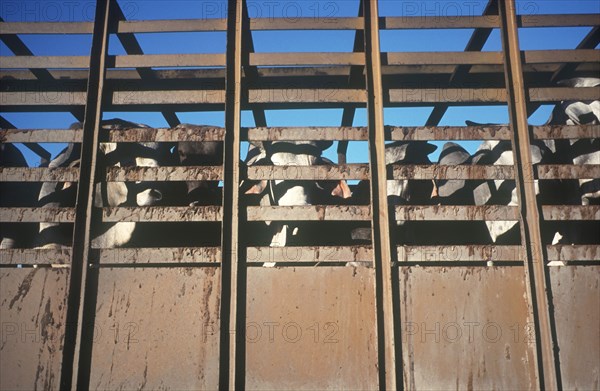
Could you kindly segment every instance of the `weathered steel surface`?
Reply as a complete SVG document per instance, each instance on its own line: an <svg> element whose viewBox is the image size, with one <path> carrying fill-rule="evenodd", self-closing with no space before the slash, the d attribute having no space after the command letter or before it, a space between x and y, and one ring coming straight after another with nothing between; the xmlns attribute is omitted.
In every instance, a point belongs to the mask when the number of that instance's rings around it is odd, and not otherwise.
<svg viewBox="0 0 600 391"><path fill-rule="evenodd" d="M451 206L437 205L435 206L396 206L396 220L489 220L518 220L519 218L517 207L513 206L494 205L472 206Z"/></svg>
<svg viewBox="0 0 600 391"><path fill-rule="evenodd" d="M249 166L247 169L247 178L253 180L259 180L266 179L273 180L277 179L282 180L337 180L341 179L354 180L369 180L369 168L367 164L347 164L345 165L330 165L308 166Z"/></svg>
<svg viewBox="0 0 600 391"><path fill-rule="evenodd" d="M220 269L212 267L201 268L101 268L96 271L99 275L94 324L87 325L94 328L94 336L91 361L90 389L218 389L219 341Z"/></svg>
<svg viewBox="0 0 600 391"><path fill-rule="evenodd" d="M374 269L358 267L317 268L248 268L246 335L246 389L316 389L323 390L356 389L365 390L378 388L377 367L377 330L375 320Z"/></svg>
<svg viewBox="0 0 600 391"><path fill-rule="evenodd" d="M575 178L584 179L588 179L600 178L600 164L595 165L589 164L591 165L536 165L538 179L571 179Z"/></svg>
<svg viewBox="0 0 600 391"><path fill-rule="evenodd" d="M560 369L562 380L562 388L566 390L598 390L600 383L600 266L569 266L550 268L550 276L560 363Z"/></svg>
<svg viewBox="0 0 600 391"><path fill-rule="evenodd" d="M510 128L508 126L492 125L490 126L479 126L457 127L446 126L430 127L389 127L391 130L391 140L481 140L485 139L504 140L510 140L511 136Z"/></svg>
<svg viewBox="0 0 600 391"><path fill-rule="evenodd" d="M120 142L155 142L203 141L222 141L225 133L225 129L220 127L210 126L187 125L174 128L132 128L124 130L110 130L108 133L108 138L106 138L106 133L101 134L101 141Z"/></svg>
<svg viewBox="0 0 600 391"><path fill-rule="evenodd" d="M258 127L256 128L242 128L243 132L247 134L244 140L261 141L273 141L277 140L284 141L328 140L353 140L366 141L368 138L368 131L366 127Z"/></svg>
<svg viewBox="0 0 600 391"><path fill-rule="evenodd" d="M80 142L82 137L82 130L50 129L7 129L9 130L2 129L0 132L0 140L3 142L17 143L36 142L44 143L47 142L63 143L76 142Z"/></svg>
<svg viewBox="0 0 600 391"><path fill-rule="evenodd" d="M126 55L112 56L109 60L109 68L160 67L225 67L225 55L223 54L155 54L151 55L147 54L141 54L139 55Z"/></svg>
<svg viewBox="0 0 600 391"><path fill-rule="evenodd" d="M158 263L162 264L167 263L217 263L221 261L221 249L218 247L170 247L166 248L126 248L104 249L99 249L99 262L102 264L147 264Z"/></svg>
<svg viewBox="0 0 600 391"><path fill-rule="evenodd" d="M416 64L423 65L457 65L468 64L472 65L477 64L502 64L502 57L500 52L389 52L387 53L382 53L382 58L386 61L388 65L412 65Z"/></svg>
<svg viewBox="0 0 600 391"><path fill-rule="evenodd" d="M364 65L364 55L360 53L326 52L313 53L307 52L296 53L290 52L284 53L249 53L249 61L251 66L299 66L322 65Z"/></svg>
<svg viewBox="0 0 600 391"><path fill-rule="evenodd" d="M86 92L69 90L71 91L57 92L32 92L24 91L16 93L0 91L0 101L7 109L11 106L53 106L76 105L84 105L86 100ZM29 108L30 112L33 109Z"/></svg>
<svg viewBox="0 0 600 391"><path fill-rule="evenodd" d="M518 15L517 18L518 27L547 27L584 26L594 26L598 25L598 19L597 14L573 14L551 15L535 15Z"/></svg>
<svg viewBox="0 0 600 391"><path fill-rule="evenodd" d="M398 246L398 262L423 262L427 263L434 262L478 261L523 261L522 246L476 245L465 246L461 245L455 245L453 246Z"/></svg>
<svg viewBox="0 0 600 391"><path fill-rule="evenodd" d="M445 179L449 180L458 179L493 179L514 180L514 166L490 165L441 165L435 164L433 165L393 165L393 179L413 179L417 180L430 179Z"/></svg>
<svg viewBox="0 0 600 391"><path fill-rule="evenodd" d="M533 134L536 139L568 139L591 138L600 138L600 125L572 125L568 126L558 125L548 125L544 126L533 126Z"/></svg>
<svg viewBox="0 0 600 391"><path fill-rule="evenodd" d="M580 49L576 50L544 50L524 51L523 54L525 63L534 64L554 62L561 63L582 63L587 62L596 63L600 61L600 51L593 49Z"/></svg>
<svg viewBox="0 0 600 391"><path fill-rule="evenodd" d="M366 91L357 89L333 89L329 88L311 89L305 89L291 88L289 89L271 89L267 90L255 89L250 90L248 96L248 103L252 104L257 103L364 103L366 100Z"/></svg>
<svg viewBox="0 0 600 391"><path fill-rule="evenodd" d="M93 31L93 22L0 22L0 31L4 34L91 34Z"/></svg>
<svg viewBox="0 0 600 391"><path fill-rule="evenodd" d="M4 207L0 209L0 222L51 222L64 223L73 222L75 218L75 212L74 208L30 208L22 207L16 208L8 208Z"/></svg>
<svg viewBox="0 0 600 391"><path fill-rule="evenodd" d="M290 220L319 221L327 220L332 221L337 220L350 221L354 220L361 221L370 221L370 206L337 206L315 205L309 205L307 206L251 206L247 208L247 217L248 221L285 221Z"/></svg>
<svg viewBox="0 0 600 391"><path fill-rule="evenodd" d="M529 88L529 97L531 102L558 102L562 100L577 100L581 101L592 100L596 100L600 95L600 87L581 87L577 88L573 87L556 87L552 88Z"/></svg>
<svg viewBox="0 0 600 391"><path fill-rule="evenodd" d="M499 20L497 15L489 15L483 16L475 15L461 16L439 15L428 15L423 17L415 16L391 17L379 17L380 28L388 30L395 29L438 29L471 28L495 28L499 27Z"/></svg>
<svg viewBox="0 0 600 391"><path fill-rule="evenodd" d="M346 246L342 247L326 246L317 247L313 246L295 247L297 246L288 246L284 247L247 247L247 264L262 264L266 262L313 263L317 263L362 262L367 262L371 263L373 260L372 248L369 246Z"/></svg>
<svg viewBox="0 0 600 391"><path fill-rule="evenodd" d="M600 261L600 245L548 245L546 248L548 261Z"/></svg>
<svg viewBox="0 0 600 391"><path fill-rule="evenodd" d="M404 388L409 390L488 389L503 389L524 390L537 388L534 351L535 341L532 319L529 318L523 267L486 268L482 267L401 267L399 271L400 287L400 307Z"/></svg>
<svg viewBox="0 0 600 391"><path fill-rule="evenodd" d="M490 103L505 103L507 98L505 89L499 88L403 88L401 89L393 88L389 90L389 99L391 103L445 103L452 104L469 102Z"/></svg>
<svg viewBox="0 0 600 391"><path fill-rule="evenodd" d="M71 259L71 248L63 248L61 249L0 249L0 265L15 265L19 264L26 265L37 265L42 264L47 265L49 264L58 267L67 267Z"/></svg>
<svg viewBox="0 0 600 391"><path fill-rule="evenodd" d="M167 20L119 21L117 28L118 33L136 33L159 32L188 32L211 31L224 31L226 28L226 21L222 18L200 18L202 19L180 20Z"/></svg>
<svg viewBox="0 0 600 391"><path fill-rule="evenodd" d="M66 324L66 310L69 274L69 269L33 268L2 268L0 272L0 315L2 331L2 339L0 345L0 389L9 390L59 389L63 343Z"/></svg>
<svg viewBox="0 0 600 391"><path fill-rule="evenodd" d="M76 182L79 178L79 168L37 168L39 167L31 168L0 167L0 181L19 182Z"/></svg>
<svg viewBox="0 0 600 391"><path fill-rule="evenodd" d="M1 56L0 60L2 64L2 68L9 69L21 69L25 68L34 69L41 69L50 68L59 69L88 68L89 64L89 56Z"/></svg>
<svg viewBox="0 0 600 391"><path fill-rule="evenodd" d="M215 181L222 180L223 174L223 168L219 166L168 167L111 167L106 169L106 181L188 181L192 180L197 181Z"/></svg>
<svg viewBox="0 0 600 391"><path fill-rule="evenodd" d="M123 221L134 222L179 222L186 221L190 222L195 221L220 221L222 218L222 208L218 206L200 206L196 207L109 207L103 208L102 218L104 222L119 222Z"/></svg>
<svg viewBox="0 0 600 391"><path fill-rule="evenodd" d="M542 208L543 216L545 220L600 220L600 205L575 206L571 205L564 206L562 205L543 205Z"/></svg>
<svg viewBox="0 0 600 391"><path fill-rule="evenodd" d="M261 18L254 18L250 19L250 29L254 31L267 30L348 30L362 29L363 25L363 18L358 17L338 17L334 18L322 17L308 17L280 18L265 17ZM254 5L250 5L249 8L252 9Z"/></svg>

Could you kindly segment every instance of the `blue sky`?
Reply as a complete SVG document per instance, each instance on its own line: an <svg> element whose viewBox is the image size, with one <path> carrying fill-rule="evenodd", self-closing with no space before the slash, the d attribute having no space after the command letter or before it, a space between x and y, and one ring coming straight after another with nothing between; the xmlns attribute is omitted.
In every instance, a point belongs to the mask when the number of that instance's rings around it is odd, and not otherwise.
<svg viewBox="0 0 600 391"><path fill-rule="evenodd" d="M354 31L253 31L254 45L256 52L352 52ZM221 18L227 17L227 2L222 0L212 1L118 0L128 20L166 19ZM94 12L94 1L4 1L0 2L0 16L8 22L61 21L92 21ZM359 0L335 0L257 1L247 0L250 17L285 17L292 21L300 17L342 17L357 16ZM453 30L398 30L381 32L381 49L388 52L403 51L462 51L472 33L472 29ZM145 54L196 53L225 53L225 32L201 32L197 33L161 33L135 34ZM480 15L487 1L417 1L379 0L380 16ZM585 28L538 28L520 29L521 46L522 50L573 49L591 29ZM35 55L89 55L91 35L54 35L21 35L20 37ZM267 123L271 126L340 126L343 109L318 109L314 110L266 110ZM544 0L530 1L517 1L517 11L521 14L591 13L600 14L600 0L564 1ZM467 119L479 122L506 123L508 119L506 106L451 107L439 124L462 126ZM19 128L66 128L75 120L70 113L2 113L4 117ZM386 124L400 126L419 126L424 124L431 111L431 106L407 108L387 108L384 113ZM181 122L224 126L224 112L179 112L178 116ZM123 113L105 112L104 119L117 117L158 127L168 127L167 123L159 113ZM349 146L348 162L367 162L367 142L355 142ZM545 123L552 107L543 106L530 117L530 123L535 125ZM484 48L485 51L499 51L501 46L498 30L494 30ZM126 54L116 37L110 37L109 54L119 55ZM358 109L353 125L365 126L367 122L365 109ZM250 112L242 112L242 126L254 126L254 121ZM37 165L38 159L27 150L23 149L31 165ZM5 56L14 55L4 44L0 42L0 55ZM64 145L44 144L55 155ZM335 161L335 145L324 154ZM464 144L471 152L480 142L469 142ZM444 142L439 142L440 148L429 157L435 160Z"/></svg>

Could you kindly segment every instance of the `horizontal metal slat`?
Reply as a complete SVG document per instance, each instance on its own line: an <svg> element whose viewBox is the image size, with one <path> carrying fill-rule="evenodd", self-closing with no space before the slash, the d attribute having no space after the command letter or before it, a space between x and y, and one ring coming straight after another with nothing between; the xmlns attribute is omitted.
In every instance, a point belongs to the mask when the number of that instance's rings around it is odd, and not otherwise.
<svg viewBox="0 0 600 391"><path fill-rule="evenodd" d="M600 138L600 125L545 125L543 126L533 126L533 132L535 139L568 139L591 138Z"/></svg>
<svg viewBox="0 0 600 391"><path fill-rule="evenodd" d="M0 140L5 143L26 143L30 142L43 143L58 143L81 142L82 136L82 130L52 129L2 129L0 132Z"/></svg>
<svg viewBox="0 0 600 391"><path fill-rule="evenodd" d="M247 207L247 217L248 221L290 221L294 220L301 221L321 221L325 220L330 221L368 221L371 217L370 206L336 206L314 205L308 205L306 206L253 206Z"/></svg>
<svg viewBox="0 0 600 391"><path fill-rule="evenodd" d="M225 54L144 54L142 55L126 55L110 56L108 60L108 68L114 68L163 67L225 67Z"/></svg>
<svg viewBox="0 0 600 391"><path fill-rule="evenodd" d="M198 19L164 20L151 20L129 21L118 21L117 33L137 33L170 32L191 32L214 31L226 31L226 19L222 18L200 18Z"/></svg>
<svg viewBox="0 0 600 391"><path fill-rule="evenodd" d="M600 24L600 22L597 14L559 14L537 15L531 14L533 15L517 15L517 22L519 27L564 27L587 26L596 26Z"/></svg>
<svg viewBox="0 0 600 391"><path fill-rule="evenodd" d="M2 68L7 69L72 69L76 68L85 69L89 67L89 56L0 56L0 63Z"/></svg>
<svg viewBox="0 0 600 391"><path fill-rule="evenodd" d="M111 167L106 169L106 181L112 181L116 182L127 181L215 181L222 180L223 174L223 168L219 166L176 167Z"/></svg>
<svg viewBox="0 0 600 391"><path fill-rule="evenodd" d="M362 29L364 25L364 19L361 17L330 17L325 16L321 17L297 17L275 18L268 17L260 18L250 18L250 29L254 31L281 30L353 30Z"/></svg>
<svg viewBox="0 0 600 391"><path fill-rule="evenodd" d="M185 247L177 248L126 248L98 249L99 255L99 264L139 264L162 263L221 263L221 249L218 247Z"/></svg>
<svg viewBox="0 0 600 391"><path fill-rule="evenodd" d="M27 207L19 208L8 208L4 207L0 209L0 222L18 222L29 223L44 222L67 223L73 222L75 217L75 208L25 208Z"/></svg>
<svg viewBox="0 0 600 391"><path fill-rule="evenodd" d="M474 245L457 245L453 246L397 246L398 258L398 262L445 262L472 261L476 262L491 261L523 261L523 250L521 246Z"/></svg>
<svg viewBox="0 0 600 391"><path fill-rule="evenodd" d="M543 218L546 220L600 220L600 205L589 205L585 206L577 205L542 205Z"/></svg>
<svg viewBox="0 0 600 391"><path fill-rule="evenodd" d="M389 100L393 103L445 103L449 104L470 102L487 103L497 103L506 102L506 90L501 88L393 88L389 90Z"/></svg>
<svg viewBox="0 0 600 391"><path fill-rule="evenodd" d="M530 88L529 91L530 102L556 102L564 100L576 100L581 101L592 100L596 100L600 99L600 87L555 87L551 88Z"/></svg>
<svg viewBox="0 0 600 391"><path fill-rule="evenodd" d="M86 92L80 91L64 91L60 92L44 91L36 92L21 91L17 92L0 92L0 101L5 107L16 106L62 106L85 105L86 99Z"/></svg>
<svg viewBox="0 0 600 391"><path fill-rule="evenodd" d="M79 179L79 168L64 168L60 167L56 168L30 168L0 167L0 181L15 182L77 182Z"/></svg>
<svg viewBox="0 0 600 391"><path fill-rule="evenodd" d="M305 52L291 53L250 53L249 60L251 66L297 66L320 65L332 65L336 66L351 65L365 65L365 60L364 53L356 52L357 53L329 52L316 53L314 52Z"/></svg>
<svg viewBox="0 0 600 391"><path fill-rule="evenodd" d="M71 248L53 249L45 249L42 248L38 249L0 249L0 265L15 265L19 264L26 265L51 265L59 267L67 267L70 265L71 255Z"/></svg>
<svg viewBox="0 0 600 391"><path fill-rule="evenodd" d="M0 31L3 35L6 34L93 34L93 22L0 22Z"/></svg>
<svg viewBox="0 0 600 391"><path fill-rule="evenodd" d="M456 220L461 221L484 220L492 221L497 220L519 220L519 213L517 206L490 205L476 206L455 206L437 205L435 206L396 206L395 209L397 221L409 220L414 221L445 220L443 221Z"/></svg>
<svg viewBox="0 0 600 391"><path fill-rule="evenodd" d="M247 175L250 180L338 180L344 179L349 180L369 180L369 169L368 164L348 164L346 165L329 165L307 166L251 166L247 167Z"/></svg>
<svg viewBox="0 0 600 391"><path fill-rule="evenodd" d="M511 131L509 126L505 125L484 125L482 126L467 126L455 127L451 126L429 127L389 127L391 134L391 140L397 141L406 140L420 140L424 141L431 140L487 140L491 139L498 140L511 140Z"/></svg>
<svg viewBox="0 0 600 391"><path fill-rule="evenodd" d="M471 65L494 64L502 64L502 52L388 52L382 54L382 63L388 65L460 65L467 64Z"/></svg>
<svg viewBox="0 0 600 391"><path fill-rule="evenodd" d="M366 141L368 138L368 131L367 127L258 127L254 128L242 128L242 137L244 140L259 141L297 141L320 140L351 140Z"/></svg>
<svg viewBox="0 0 600 391"><path fill-rule="evenodd" d="M406 179L423 180L432 179L445 180L468 179L499 179L507 180L514 179L514 170L513 166L489 165L442 165L435 164L431 165L393 165L393 178L400 180Z"/></svg>
<svg viewBox="0 0 600 391"><path fill-rule="evenodd" d="M225 129L220 127L210 126L194 126L190 126L174 128L134 128L123 130L110 130L107 138L105 133L101 133L101 141L118 142L189 142L212 141L222 141L225 133Z"/></svg>
<svg viewBox="0 0 600 391"><path fill-rule="evenodd" d="M548 259L548 261L600 261L600 245L547 245L546 248Z"/></svg>
<svg viewBox="0 0 600 391"><path fill-rule="evenodd" d="M109 207L103 208L102 215L103 222L181 222L185 221L194 222L213 222L222 220L222 208L219 206L201 206L197 207Z"/></svg>
<svg viewBox="0 0 600 391"><path fill-rule="evenodd" d="M527 64L556 63L583 63L587 62L592 63L596 63L600 62L600 50L590 49L578 49L576 50L533 50L524 52L524 62Z"/></svg>
<svg viewBox="0 0 600 391"><path fill-rule="evenodd" d="M332 246L289 246L285 247L247 247L247 263L252 264L261 264L267 262L329 263L348 262L372 262L373 257L372 248L369 246L342 246L338 247Z"/></svg>
<svg viewBox="0 0 600 391"><path fill-rule="evenodd" d="M399 17L381 17L379 20L380 28L389 30L396 29L460 29L483 28L499 28L499 17L494 15L478 16L475 15L465 16L435 15L417 16L407 15Z"/></svg>
<svg viewBox="0 0 600 391"><path fill-rule="evenodd" d="M600 178L600 164L598 165L539 165L535 166L538 179L589 179Z"/></svg>

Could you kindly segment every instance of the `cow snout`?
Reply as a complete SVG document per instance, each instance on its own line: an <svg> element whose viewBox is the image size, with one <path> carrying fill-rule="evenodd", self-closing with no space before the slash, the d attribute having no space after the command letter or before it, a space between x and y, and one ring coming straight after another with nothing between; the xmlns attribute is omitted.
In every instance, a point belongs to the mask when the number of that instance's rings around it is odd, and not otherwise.
<svg viewBox="0 0 600 391"><path fill-rule="evenodd" d="M162 200L163 196L159 190L155 189L148 189L137 194L136 199L138 206L148 206L153 205L157 203Z"/></svg>

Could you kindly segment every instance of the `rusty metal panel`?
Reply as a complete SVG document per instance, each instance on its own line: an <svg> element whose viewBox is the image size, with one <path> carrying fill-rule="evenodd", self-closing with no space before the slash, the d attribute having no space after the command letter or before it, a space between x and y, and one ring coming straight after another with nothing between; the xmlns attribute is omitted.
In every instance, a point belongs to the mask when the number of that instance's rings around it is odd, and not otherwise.
<svg viewBox="0 0 600 391"><path fill-rule="evenodd" d="M505 103L507 98L505 89L501 88L446 88L398 89L389 89L389 99L391 103L446 103L450 102L457 103L473 102L484 103Z"/></svg>
<svg viewBox="0 0 600 391"><path fill-rule="evenodd" d="M483 389L524 390L537 388L535 360L535 338L532 320L528 316L524 268L520 267L426 267L401 267L399 271L401 332L402 337L403 377L405 389L447 390L452 389Z"/></svg>
<svg viewBox="0 0 600 391"><path fill-rule="evenodd" d="M77 182L79 179L79 168L38 168L40 167L30 168L0 167L0 181L23 182Z"/></svg>
<svg viewBox="0 0 600 391"><path fill-rule="evenodd" d="M177 222L188 221L186 222L199 221L220 221L222 218L222 208L219 206L201 206L197 207L104 207L102 217L104 222L158 222L162 221Z"/></svg>
<svg viewBox="0 0 600 391"><path fill-rule="evenodd" d="M221 261L221 249L218 247L168 247L164 248L129 248L99 249L99 262L105 264L126 264L175 263L216 263Z"/></svg>
<svg viewBox="0 0 600 391"><path fill-rule="evenodd" d="M599 390L600 384L600 266L569 266L550 268L550 276L559 353L562 382L562 388L566 390Z"/></svg>
<svg viewBox="0 0 600 391"><path fill-rule="evenodd" d="M509 126L495 125L488 126L464 126L460 127L444 126L408 127L385 127L391 131L391 140L481 140L485 139L504 140L511 140L511 132Z"/></svg>
<svg viewBox="0 0 600 391"><path fill-rule="evenodd" d="M337 206L315 205L309 205L307 206L253 206L247 207L247 217L248 221L283 221L292 220L315 221L370 221L370 206Z"/></svg>
<svg viewBox="0 0 600 391"><path fill-rule="evenodd" d="M218 389L219 341L220 269L211 267L201 268L102 268L98 270L98 288L89 387L94 389Z"/></svg>
<svg viewBox="0 0 600 391"><path fill-rule="evenodd" d="M13 208L2 207L0 210L0 222L49 222L66 223L73 222L75 217L75 209L66 207L62 208L27 208L23 207Z"/></svg>
<svg viewBox="0 0 600 391"><path fill-rule="evenodd" d="M598 25L598 14L565 14L561 15L517 15L518 27L557 27L580 26L594 26Z"/></svg>
<svg viewBox="0 0 600 391"><path fill-rule="evenodd" d="M524 51L523 54L525 63L531 64L548 63L581 63L588 62L595 63L600 62L600 51L593 49L578 49L576 50L544 50Z"/></svg>
<svg viewBox="0 0 600 391"><path fill-rule="evenodd" d="M530 88L529 91L530 102L557 102L563 100L577 100L581 101L592 100L596 100L600 94L600 87L581 87L577 88L573 87L556 87L552 88Z"/></svg>
<svg viewBox="0 0 600 391"><path fill-rule="evenodd" d="M51 100L40 98L40 93L23 91L17 94L10 92L0 92L0 101L7 109L11 106L57 106L84 105L86 101L86 92L76 91L69 91L62 93L53 94ZM29 108L29 112L35 109Z"/></svg>
<svg viewBox="0 0 600 391"><path fill-rule="evenodd" d="M536 139L568 139L591 138L600 138L600 125L571 125L567 126L559 125L548 125L544 126L533 126L533 134Z"/></svg>
<svg viewBox="0 0 600 391"><path fill-rule="evenodd" d="M122 181L186 181L190 180L199 181L215 181L222 180L223 170L222 166L192 166L188 167L181 166L177 167L111 167L106 169L106 181L113 181L117 182Z"/></svg>
<svg viewBox="0 0 600 391"><path fill-rule="evenodd" d="M494 205L472 206L474 205L462 206L453 206L437 205L435 206L396 206L396 220L486 220L490 221L499 220L519 220L518 208L514 206Z"/></svg>
<svg viewBox="0 0 600 391"><path fill-rule="evenodd" d="M302 267L298 268L248 268L246 324L246 389L272 389L285 390L316 389L321 390L356 389L365 390L378 388L377 353L377 331L375 318L374 269L354 267L323 268Z"/></svg>
<svg viewBox="0 0 600 391"><path fill-rule="evenodd" d="M0 310L1 328L0 359L0 389L6 390L59 389L63 343L65 330L69 269L35 268L0 268Z"/></svg>

